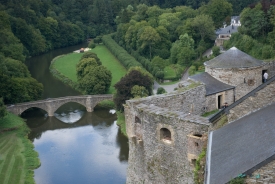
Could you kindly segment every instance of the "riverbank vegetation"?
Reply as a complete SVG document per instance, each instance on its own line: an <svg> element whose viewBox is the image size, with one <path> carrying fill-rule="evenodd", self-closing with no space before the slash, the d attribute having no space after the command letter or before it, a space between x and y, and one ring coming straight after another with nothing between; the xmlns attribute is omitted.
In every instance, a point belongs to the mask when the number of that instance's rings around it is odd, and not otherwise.
<svg viewBox="0 0 275 184"><path fill-rule="evenodd" d="M24 121L19 117L10 113L9 113L4 117L0 119L0 133L1 131L0 138L0 180L3 184L14 183L19 184L30 183L35 183L33 178L34 174L33 170L39 167L40 163L38 157L37 151L34 151L34 147L30 140L26 137L29 132L29 129Z"/></svg>
<svg viewBox="0 0 275 184"><path fill-rule="evenodd" d="M99 57L101 61L103 66L104 66L109 70L110 70L112 74L112 78L111 85L107 93L110 94L114 94L115 92L115 90L114 85L126 74L127 70L121 64L117 58L103 45L98 45L91 51L94 52Z"/></svg>

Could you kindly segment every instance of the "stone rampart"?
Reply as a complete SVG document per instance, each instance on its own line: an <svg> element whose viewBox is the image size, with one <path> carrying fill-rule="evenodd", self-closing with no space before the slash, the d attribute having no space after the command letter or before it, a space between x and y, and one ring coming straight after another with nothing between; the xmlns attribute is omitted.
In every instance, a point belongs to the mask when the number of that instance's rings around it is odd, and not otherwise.
<svg viewBox="0 0 275 184"><path fill-rule="evenodd" d="M191 142L189 137L200 137L207 134L209 125L208 119L200 116L188 114L183 114L182 112L172 111L152 105L140 104L136 105L128 101L125 107L125 113L127 125L127 133L129 137L129 144L130 148L128 164L127 183L131 184L142 183L160 183L158 184L176 183L181 184L194 183L193 176L193 171L194 167L192 161L196 160L196 154L200 153L204 143L204 141ZM194 149L201 149L199 150L188 150L189 148ZM188 144L194 144L195 146L191 146Z"/></svg>
<svg viewBox="0 0 275 184"><path fill-rule="evenodd" d="M204 112L203 108L204 108L206 104L205 93L206 95L205 86L202 84L198 84L198 86L191 89L184 90L180 89L175 92L172 92L168 94L157 95L144 98L137 100L133 100L133 103L142 103L148 105L154 104L156 106L172 111L179 111L183 113L190 113L198 115L200 115Z"/></svg>
<svg viewBox="0 0 275 184"><path fill-rule="evenodd" d="M246 99L241 103L234 107L235 108L230 109L228 116L228 121L230 122L234 121L238 119L262 108L274 102L275 102L275 81L271 83L264 88L260 90L253 96L251 96Z"/></svg>
<svg viewBox="0 0 275 184"><path fill-rule="evenodd" d="M193 172L195 162L206 143L206 138L210 124L207 118L201 117L201 108L205 103L205 88L203 84L186 91L169 94L153 96L136 100L129 100L124 107L125 111L126 129L129 140L129 154L127 180L127 184L146 183L156 183L165 184L170 183L181 184L194 183Z"/></svg>

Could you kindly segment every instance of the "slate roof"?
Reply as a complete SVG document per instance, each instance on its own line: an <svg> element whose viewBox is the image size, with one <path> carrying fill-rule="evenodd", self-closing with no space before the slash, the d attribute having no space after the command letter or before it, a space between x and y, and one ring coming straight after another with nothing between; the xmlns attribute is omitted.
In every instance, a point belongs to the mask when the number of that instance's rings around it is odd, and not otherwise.
<svg viewBox="0 0 275 184"><path fill-rule="evenodd" d="M246 68L255 67L263 65L263 61L256 59L249 55L241 51L235 47L230 48L230 49L216 57L211 60L205 62L204 64L205 66L209 66L211 68Z"/></svg>
<svg viewBox="0 0 275 184"><path fill-rule="evenodd" d="M224 28L221 28L217 30L216 29L216 34L231 34L237 32L238 32L238 27L240 26L234 26L230 25Z"/></svg>
<svg viewBox="0 0 275 184"><path fill-rule="evenodd" d="M262 162L271 157L275 154L275 103L270 105L225 126L211 133L208 140L212 140L208 149L208 163L207 184L219 184L226 183L240 174L245 172Z"/></svg>
<svg viewBox="0 0 275 184"><path fill-rule="evenodd" d="M224 91L229 90L234 88L234 86L229 85L222 82L216 79L206 72L202 73L188 77L194 80L199 81L205 84L206 92L206 96L207 96L218 93Z"/></svg>

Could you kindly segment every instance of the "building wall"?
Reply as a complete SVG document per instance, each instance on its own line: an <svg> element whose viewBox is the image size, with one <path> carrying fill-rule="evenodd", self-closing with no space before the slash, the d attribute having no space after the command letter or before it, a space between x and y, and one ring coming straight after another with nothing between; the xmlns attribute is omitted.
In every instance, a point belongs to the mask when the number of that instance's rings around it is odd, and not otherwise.
<svg viewBox="0 0 275 184"><path fill-rule="evenodd" d="M136 104L132 101L127 101L125 108L125 112L127 129L127 133L129 137L129 153L127 179L127 184L148 183L154 183L165 184L169 183L180 184L194 184L193 173L194 166L192 161L198 158L198 154L202 151L203 145L207 143L204 138L208 133L209 124L208 119L195 115L190 115L175 111L170 111L165 108L161 108L154 105ZM169 129L172 138L169 141L161 139L161 129ZM140 124L139 133L135 130L136 124Z"/></svg>
<svg viewBox="0 0 275 184"><path fill-rule="evenodd" d="M237 100L260 85L261 83L262 85L262 67L263 66L259 67L244 69L237 69L235 68L227 69L211 68L207 66L206 65L205 71L218 80L225 83L230 85L235 86L235 100Z"/></svg>
<svg viewBox="0 0 275 184"><path fill-rule="evenodd" d="M229 122L236 120L255 111L268 105L275 102L275 82L272 82L272 83L266 86L266 87L259 91L253 96L251 96L243 101L243 102L239 104L230 110L228 117Z"/></svg>
<svg viewBox="0 0 275 184"><path fill-rule="evenodd" d="M206 110L206 112L212 111L216 109L218 109L218 97L219 95L223 95L222 105L223 104L226 102L227 102L229 106L230 104L234 103L234 90L232 89L230 90L229 90L218 93L212 95L206 96L206 107L209 107Z"/></svg>
<svg viewBox="0 0 275 184"><path fill-rule="evenodd" d="M165 108L171 111L179 111L183 113L190 113L198 115L200 115L204 112L203 108L206 104L205 93L206 95L205 86L201 84L201 85L191 89L183 91L179 90L177 92L173 92L168 94L157 95L144 98L143 98L139 100L134 100L133 103L142 103L148 105L152 105L152 104L162 108Z"/></svg>
<svg viewBox="0 0 275 184"><path fill-rule="evenodd" d="M252 173L252 177L247 178L245 182L247 184L254 184L263 183L270 184L275 183L275 160L274 160L261 168L257 170Z"/></svg>

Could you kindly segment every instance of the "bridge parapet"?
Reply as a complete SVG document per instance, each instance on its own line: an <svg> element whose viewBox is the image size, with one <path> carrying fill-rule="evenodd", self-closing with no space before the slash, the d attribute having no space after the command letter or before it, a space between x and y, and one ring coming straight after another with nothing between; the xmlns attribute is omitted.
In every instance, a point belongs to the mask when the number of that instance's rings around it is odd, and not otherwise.
<svg viewBox="0 0 275 184"><path fill-rule="evenodd" d="M45 110L48 114L48 116L54 116L54 112L60 107L65 104L71 102L75 102L85 106L88 112L92 112L94 108L100 101L105 100L112 100L113 96L111 95L83 95L79 96L71 96L56 98L52 98L44 100L41 100L11 105L7 106L7 110L17 115L19 115L26 110L34 107L39 108Z"/></svg>

